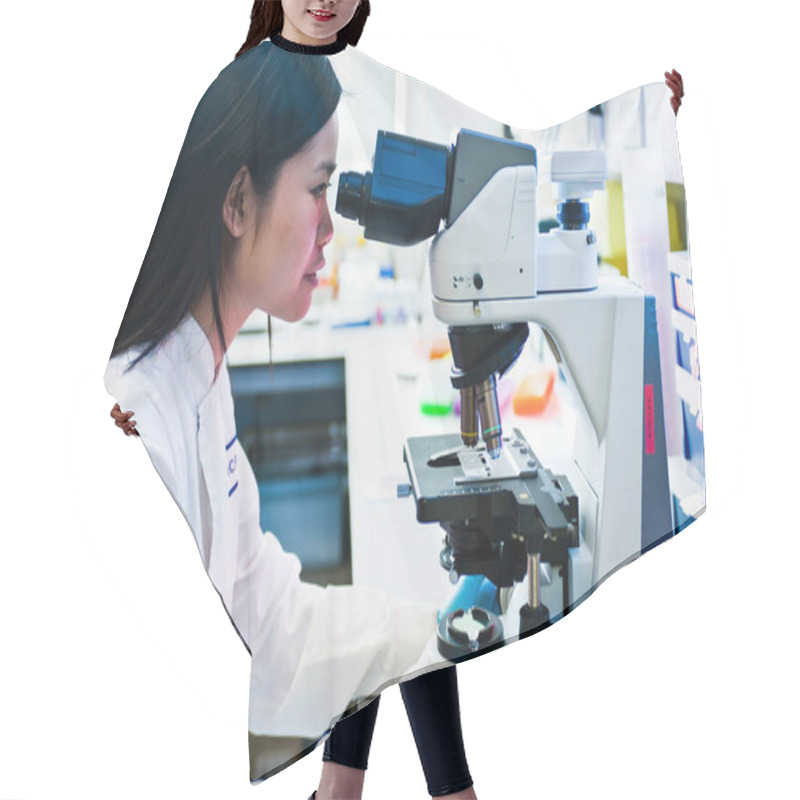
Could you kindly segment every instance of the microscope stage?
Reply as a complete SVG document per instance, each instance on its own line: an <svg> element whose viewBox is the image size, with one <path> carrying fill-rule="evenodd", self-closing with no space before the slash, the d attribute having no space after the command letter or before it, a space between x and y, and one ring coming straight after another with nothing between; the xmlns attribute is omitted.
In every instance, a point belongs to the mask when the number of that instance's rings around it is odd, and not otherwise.
<svg viewBox="0 0 800 800"><path fill-rule="evenodd" d="M468 448L462 444L460 434L410 438L405 444L404 455L417 508L417 519L421 522L442 522L499 518L512 519L518 533L534 533L567 534L570 539L577 536L577 499L567 479L562 476L555 476L543 467L520 432L515 428L511 433L504 434L501 455L497 460L490 459L484 447Z"/></svg>

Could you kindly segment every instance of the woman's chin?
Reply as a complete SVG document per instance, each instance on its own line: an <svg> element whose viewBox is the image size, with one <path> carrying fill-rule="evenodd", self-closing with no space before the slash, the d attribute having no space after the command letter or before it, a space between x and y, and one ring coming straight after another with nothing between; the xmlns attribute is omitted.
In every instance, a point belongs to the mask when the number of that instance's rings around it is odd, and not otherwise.
<svg viewBox="0 0 800 800"><path fill-rule="evenodd" d="M272 316L289 323L295 323L301 321L309 312L311 304L310 296L306 302L301 302L290 308L286 308L270 312Z"/></svg>

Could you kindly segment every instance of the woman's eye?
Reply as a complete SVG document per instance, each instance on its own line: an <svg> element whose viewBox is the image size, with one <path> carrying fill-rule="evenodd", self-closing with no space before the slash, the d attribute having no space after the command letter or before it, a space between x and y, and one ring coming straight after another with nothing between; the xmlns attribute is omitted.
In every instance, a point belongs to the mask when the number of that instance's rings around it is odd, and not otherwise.
<svg viewBox="0 0 800 800"><path fill-rule="evenodd" d="M327 190L331 185L330 183L323 183L313 189L312 193L315 197L320 198L324 195Z"/></svg>

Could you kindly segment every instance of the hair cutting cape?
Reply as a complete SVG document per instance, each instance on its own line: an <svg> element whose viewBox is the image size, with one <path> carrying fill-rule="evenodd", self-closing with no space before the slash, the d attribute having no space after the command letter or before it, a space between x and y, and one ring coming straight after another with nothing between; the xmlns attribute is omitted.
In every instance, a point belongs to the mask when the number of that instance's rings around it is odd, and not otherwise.
<svg viewBox="0 0 800 800"><path fill-rule="evenodd" d="M328 196L335 229L310 314L294 326L273 319L271 354L265 316L254 315L233 343L218 374L206 335L188 314L139 362L142 344L110 360L105 384L124 410L134 410L143 444L191 527L209 576L253 661L249 715L251 780L264 779L313 749L342 715L365 704L386 686L448 663L440 653L438 619L487 597L450 583L459 571L487 574L503 591L488 590L507 645L519 638L521 610L530 601L528 573L537 569L539 628L563 617L614 571L684 528L705 508L702 415L683 181L669 92L662 83L635 89L541 132L511 128L349 48L329 56L282 52L281 59L328 59L342 87L337 165ZM442 299L441 277L429 278L430 237L403 247L363 239L364 227L332 212L340 173L372 174L379 130L454 149L465 130L535 147L535 169L514 176L516 190L527 180L527 217L514 229L508 203L461 209L462 235L471 237L469 248L439 251L450 301L471 309L471 322L531 323L519 357L496 387L507 449L531 447L514 491L500 479L464 485L448 477L436 496L484 498L473 550L417 511L415 495L425 488L411 480L403 455L407 439L446 434L459 444L458 393L451 387L447 326L433 310L433 295ZM593 243L592 287L560 287L558 235L571 226L584 247ZM525 253L511 290L496 280L506 250L495 252L499 225L504 249L518 235L538 237L536 270ZM595 186L560 191L559 185L582 183L559 153L596 150L604 155L607 176ZM485 499L510 495L526 509L517 516ZM397 192L415 188L417 177L402 170L393 178ZM265 43L239 60L256 66L273 44ZM282 120L278 114L259 135L279 137ZM518 299L512 310L494 320L496 303ZM413 483L411 496L398 497L397 486ZM454 229L460 220L444 218L437 227ZM455 182L451 168L438 177Z"/></svg>

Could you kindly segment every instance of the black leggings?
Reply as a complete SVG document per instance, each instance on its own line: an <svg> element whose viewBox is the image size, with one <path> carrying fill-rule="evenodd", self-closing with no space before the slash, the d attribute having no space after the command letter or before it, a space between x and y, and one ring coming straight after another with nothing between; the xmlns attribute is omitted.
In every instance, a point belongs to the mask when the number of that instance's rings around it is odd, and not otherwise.
<svg viewBox="0 0 800 800"><path fill-rule="evenodd" d="M399 684L424 772L430 795L436 797L467 789L473 784L467 763L462 736L456 670L454 666L431 672L412 680ZM337 723L325 744L323 760L366 771L373 733L378 711L380 696L369 705Z"/></svg>

